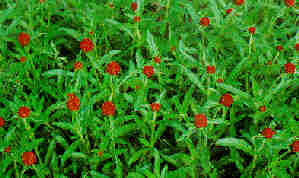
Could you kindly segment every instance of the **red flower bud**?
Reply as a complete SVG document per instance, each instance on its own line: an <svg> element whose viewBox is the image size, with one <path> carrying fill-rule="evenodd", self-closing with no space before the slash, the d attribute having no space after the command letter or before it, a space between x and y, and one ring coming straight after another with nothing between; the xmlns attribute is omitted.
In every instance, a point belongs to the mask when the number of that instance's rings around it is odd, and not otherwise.
<svg viewBox="0 0 299 178"><path fill-rule="evenodd" d="M239 6L243 4L244 2L244 0L235 0L235 4Z"/></svg>
<svg viewBox="0 0 299 178"><path fill-rule="evenodd" d="M254 27L249 27L248 29L249 33L254 34L255 34L256 30L256 28Z"/></svg>
<svg viewBox="0 0 299 178"><path fill-rule="evenodd" d="M219 83L223 83L224 82L223 79L219 78L219 80L218 78L216 82Z"/></svg>
<svg viewBox="0 0 299 178"><path fill-rule="evenodd" d="M113 61L109 63L106 68L106 72L107 72L111 75L117 75L120 71L121 69L119 64Z"/></svg>
<svg viewBox="0 0 299 178"><path fill-rule="evenodd" d="M134 20L133 18L134 22L140 22L140 16L134 16Z"/></svg>
<svg viewBox="0 0 299 178"><path fill-rule="evenodd" d="M113 3L109 3L109 7L111 8L115 8L114 7Z"/></svg>
<svg viewBox="0 0 299 178"><path fill-rule="evenodd" d="M206 26L207 27L210 23L210 21L208 17L204 17L200 19L200 23L202 26Z"/></svg>
<svg viewBox="0 0 299 178"><path fill-rule="evenodd" d="M135 13L136 9L137 11L138 5L136 2L132 2L131 4L131 8Z"/></svg>
<svg viewBox="0 0 299 178"><path fill-rule="evenodd" d="M80 109L80 99L76 96L74 95L76 94L67 94L68 98L69 97L67 102L67 106L70 111L76 111Z"/></svg>
<svg viewBox="0 0 299 178"><path fill-rule="evenodd" d="M153 112L154 111L159 111L160 109L160 104L158 103L153 103L151 104L150 105L150 106Z"/></svg>
<svg viewBox="0 0 299 178"><path fill-rule="evenodd" d="M158 57L154 57L154 59L155 63L159 63L157 64L161 63L161 59Z"/></svg>
<svg viewBox="0 0 299 178"><path fill-rule="evenodd" d="M225 106L226 107L230 107L233 102L233 98L229 93L225 93L227 94L222 95L219 101L219 103Z"/></svg>
<svg viewBox="0 0 299 178"><path fill-rule="evenodd" d="M194 116L194 121L195 127L199 128L206 127L207 125L207 119L205 115L203 114L198 114Z"/></svg>
<svg viewBox="0 0 299 178"><path fill-rule="evenodd" d="M295 51L299 51L299 43L295 43L297 44L293 47L297 50Z"/></svg>
<svg viewBox="0 0 299 178"><path fill-rule="evenodd" d="M265 112L266 110L266 106L262 106L259 108L260 112Z"/></svg>
<svg viewBox="0 0 299 178"><path fill-rule="evenodd" d="M90 51L94 48L94 46L92 42L89 38L84 38L80 43L80 47L82 51L86 53Z"/></svg>
<svg viewBox="0 0 299 178"><path fill-rule="evenodd" d="M230 8L226 10L226 14L230 14L233 10L234 9Z"/></svg>
<svg viewBox="0 0 299 178"><path fill-rule="evenodd" d="M26 57L22 56L21 58L20 56L20 62L25 62L26 61Z"/></svg>
<svg viewBox="0 0 299 178"><path fill-rule="evenodd" d="M31 111L30 110L28 107L22 106L24 107L20 107L18 111L18 115L22 118L25 118L29 116Z"/></svg>
<svg viewBox="0 0 299 178"><path fill-rule="evenodd" d="M272 137L275 133L276 132L270 129L272 128L266 128L262 131L262 135L266 138L272 138Z"/></svg>
<svg viewBox="0 0 299 178"><path fill-rule="evenodd" d="M0 118L0 127L3 127L5 123L5 121L1 116Z"/></svg>
<svg viewBox="0 0 299 178"><path fill-rule="evenodd" d="M295 65L289 62L290 63L284 64L284 68L285 72L291 74L295 73L295 69L296 69Z"/></svg>
<svg viewBox="0 0 299 178"><path fill-rule="evenodd" d="M148 77L146 78L150 78L154 73L154 68L151 66L144 66L144 72L143 70L144 74Z"/></svg>
<svg viewBox="0 0 299 178"><path fill-rule="evenodd" d="M34 152L24 152L22 156L22 160L25 165L29 166L36 163L37 161L37 160L36 156Z"/></svg>
<svg viewBox="0 0 299 178"><path fill-rule="evenodd" d="M207 66L206 72L209 74L214 74L215 72L215 66Z"/></svg>
<svg viewBox="0 0 299 178"><path fill-rule="evenodd" d="M79 61L77 61L74 65L74 69L76 70L80 70L82 68L83 64Z"/></svg>
<svg viewBox="0 0 299 178"><path fill-rule="evenodd" d="M8 147L4 149L4 152L9 153L11 151L11 147L8 146Z"/></svg>
<svg viewBox="0 0 299 178"><path fill-rule="evenodd" d="M295 152L299 152L299 140L295 140L297 141L294 141L292 145L291 144L292 148L292 151Z"/></svg>
<svg viewBox="0 0 299 178"><path fill-rule="evenodd" d="M112 102L108 101L108 102L103 103L101 109L102 107L102 114L106 116L112 115L112 117L115 113L115 106Z"/></svg>
<svg viewBox="0 0 299 178"><path fill-rule="evenodd" d="M97 153L99 157L103 156L103 151L101 150L102 151L98 151L98 153Z"/></svg>
<svg viewBox="0 0 299 178"><path fill-rule="evenodd" d="M285 2L286 6L291 7L295 5L295 0L285 0Z"/></svg>
<svg viewBox="0 0 299 178"><path fill-rule="evenodd" d="M272 61L270 59L267 63L268 65L272 65Z"/></svg>
<svg viewBox="0 0 299 178"><path fill-rule="evenodd" d="M282 51L283 49L284 48L280 45L279 45L275 48L279 51Z"/></svg>
<svg viewBox="0 0 299 178"><path fill-rule="evenodd" d="M30 37L27 33L21 32L18 37L18 40L19 42L23 47L29 44L30 40Z"/></svg>
<svg viewBox="0 0 299 178"><path fill-rule="evenodd" d="M90 31L89 34L92 35L95 33L92 31Z"/></svg>

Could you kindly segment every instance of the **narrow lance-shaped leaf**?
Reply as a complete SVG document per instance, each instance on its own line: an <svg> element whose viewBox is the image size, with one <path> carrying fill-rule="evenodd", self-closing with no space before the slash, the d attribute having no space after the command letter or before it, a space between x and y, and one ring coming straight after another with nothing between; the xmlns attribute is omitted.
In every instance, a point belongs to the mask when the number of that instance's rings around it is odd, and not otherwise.
<svg viewBox="0 0 299 178"><path fill-rule="evenodd" d="M252 148L246 141L242 139L232 138L225 138L217 140L216 145L222 146L226 146L233 147L237 149L239 149L251 155L253 154L252 149Z"/></svg>

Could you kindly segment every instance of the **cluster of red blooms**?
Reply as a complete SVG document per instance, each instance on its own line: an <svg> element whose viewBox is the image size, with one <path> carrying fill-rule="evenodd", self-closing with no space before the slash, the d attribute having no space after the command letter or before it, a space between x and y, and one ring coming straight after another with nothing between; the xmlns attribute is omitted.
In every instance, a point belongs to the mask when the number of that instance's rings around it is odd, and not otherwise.
<svg viewBox="0 0 299 178"><path fill-rule="evenodd" d="M29 108L25 106L21 106L23 107L20 107L18 111L18 115L22 118L26 118L30 115L30 111L31 112Z"/></svg>
<svg viewBox="0 0 299 178"><path fill-rule="evenodd" d="M22 160L25 165L28 166L35 164L37 162L37 158L34 152L24 152L22 155Z"/></svg>
<svg viewBox="0 0 299 178"><path fill-rule="evenodd" d="M89 38L84 38L80 43L80 47L82 51L86 53L90 51L94 48L94 46L92 42Z"/></svg>
<svg viewBox="0 0 299 178"><path fill-rule="evenodd" d="M150 105L150 106L153 112L154 111L159 111L160 109L160 104L158 103L153 103L151 104Z"/></svg>
<svg viewBox="0 0 299 178"><path fill-rule="evenodd" d="M106 116L111 116L109 115L113 116L115 113L115 105L110 101L105 102L103 103L101 108L102 110L102 114Z"/></svg>
<svg viewBox="0 0 299 178"><path fill-rule="evenodd" d="M74 65L74 69L76 70L80 70L83 66L83 64L79 61L77 61Z"/></svg>
<svg viewBox="0 0 299 178"><path fill-rule="evenodd" d="M131 8L135 13L138 7L138 4L136 2L132 2L131 4ZM140 22L140 16L134 16L133 20L135 21L133 22Z"/></svg>
<svg viewBox="0 0 299 178"><path fill-rule="evenodd" d="M111 75L117 75L120 71L121 70L120 66L117 62L113 61L109 63L106 68L106 72L110 74Z"/></svg>
<svg viewBox="0 0 299 178"><path fill-rule="evenodd" d="M67 106L70 111L76 111L80 109L80 99L76 96L74 95L76 94L67 94L68 97Z"/></svg>

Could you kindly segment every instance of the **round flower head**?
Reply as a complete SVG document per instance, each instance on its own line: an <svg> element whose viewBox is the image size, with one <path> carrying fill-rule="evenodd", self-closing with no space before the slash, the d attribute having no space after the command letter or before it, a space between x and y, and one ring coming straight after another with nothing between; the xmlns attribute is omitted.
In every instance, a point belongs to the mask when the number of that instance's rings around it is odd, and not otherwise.
<svg viewBox="0 0 299 178"><path fill-rule="evenodd" d="M143 69L144 74L148 77L147 78L151 77L154 73L154 68L151 66L144 66L144 71Z"/></svg>
<svg viewBox="0 0 299 178"><path fill-rule="evenodd" d="M195 127L199 128L204 127L208 126L207 125L207 119L205 115L203 114L198 114L194 116L194 121Z"/></svg>
<svg viewBox="0 0 299 178"><path fill-rule="evenodd" d="M297 44L293 47L297 50L295 51L299 51L299 43L295 43Z"/></svg>
<svg viewBox="0 0 299 178"><path fill-rule="evenodd" d="M210 21L208 17L204 17L200 19L200 23L202 26L206 26L207 27L210 23Z"/></svg>
<svg viewBox="0 0 299 178"><path fill-rule="evenodd" d="M219 101L219 103L225 106L226 107L230 107L233 102L233 98L229 93L225 93L227 94L222 95Z"/></svg>
<svg viewBox="0 0 299 178"><path fill-rule="evenodd" d="M5 123L4 119L1 117L0 118L0 127L3 127Z"/></svg>
<svg viewBox="0 0 299 178"><path fill-rule="evenodd" d="M266 106L263 106L259 107L260 112L265 112L266 110Z"/></svg>
<svg viewBox="0 0 299 178"><path fill-rule="evenodd" d="M255 34L256 30L256 28L254 27L249 27L248 29L249 33L254 34Z"/></svg>
<svg viewBox="0 0 299 178"><path fill-rule="evenodd" d="M80 70L83 66L83 64L79 61L77 61L74 65L74 69L76 70Z"/></svg>
<svg viewBox="0 0 299 178"><path fill-rule="evenodd" d="M275 48L279 51L282 51L283 49L284 48L280 45L279 45Z"/></svg>
<svg viewBox="0 0 299 178"><path fill-rule="evenodd" d="M20 56L20 62L25 62L26 61L26 57L22 56L21 58Z"/></svg>
<svg viewBox="0 0 299 178"><path fill-rule="evenodd" d="M134 19L133 17L134 22L140 22L140 16L134 16Z"/></svg>
<svg viewBox="0 0 299 178"><path fill-rule="evenodd" d="M136 9L137 11L138 5L136 2L132 2L131 4L131 8L135 13Z"/></svg>
<svg viewBox="0 0 299 178"><path fill-rule="evenodd" d="M22 118L25 118L29 116L31 111L30 110L28 107L22 106L24 107L20 107L18 111L18 115Z"/></svg>
<svg viewBox="0 0 299 178"><path fill-rule="evenodd" d="M291 7L295 5L295 1L297 0L285 0L285 2L286 6Z"/></svg>
<svg viewBox="0 0 299 178"><path fill-rule="evenodd" d="M160 104L158 103L153 103L151 104L150 105L150 106L153 112L154 111L159 111L160 109Z"/></svg>
<svg viewBox="0 0 299 178"><path fill-rule="evenodd" d="M154 58L155 63L159 63L157 64L161 63L161 59L160 58L156 56L155 58L154 56Z"/></svg>
<svg viewBox="0 0 299 178"><path fill-rule="evenodd" d="M9 153L11 151L11 147L8 146L8 147L4 149L4 152Z"/></svg>
<svg viewBox="0 0 299 178"><path fill-rule="evenodd" d="M276 132L270 129L272 128L266 128L262 131L262 135L266 138L272 138L272 137L275 133Z"/></svg>
<svg viewBox="0 0 299 178"><path fill-rule="evenodd" d="M209 74L214 74L215 72L215 66L207 66L206 72Z"/></svg>
<svg viewBox="0 0 299 178"><path fill-rule="evenodd" d="M22 155L22 160L25 165L28 166L35 164L37 161L37 160L36 156L34 152L24 152Z"/></svg>
<svg viewBox="0 0 299 178"><path fill-rule="evenodd" d="M18 40L19 42L23 47L29 44L30 40L30 38L29 34L22 32L21 32L18 37Z"/></svg>
<svg viewBox="0 0 299 178"><path fill-rule="evenodd" d="M94 46L92 42L89 38L84 38L80 43L80 47L82 51L86 53L90 51L94 48Z"/></svg>
<svg viewBox="0 0 299 178"><path fill-rule="evenodd" d="M295 73L295 69L296 69L295 65L289 62L290 63L284 64L284 68L285 72L291 74Z"/></svg>
<svg viewBox="0 0 299 178"><path fill-rule="evenodd" d="M230 8L226 10L226 14L230 14L233 10L234 9Z"/></svg>
<svg viewBox="0 0 299 178"><path fill-rule="evenodd" d="M291 144L292 148L292 151L295 152L299 152L299 140L295 140L297 141L294 141L292 145Z"/></svg>
<svg viewBox="0 0 299 178"><path fill-rule="evenodd" d="M68 98L69 96L67 103L67 108L71 111L76 111L80 109L80 99L76 96L74 95L76 94L67 94Z"/></svg>
<svg viewBox="0 0 299 178"><path fill-rule="evenodd" d="M97 152L99 153L97 153L99 157L103 156L103 151L101 150L99 151Z"/></svg>
<svg viewBox="0 0 299 178"><path fill-rule="evenodd" d="M272 65L273 62L270 60L267 62L268 65Z"/></svg>
<svg viewBox="0 0 299 178"><path fill-rule="evenodd" d="M223 83L224 82L223 79L219 78L219 80L218 78L216 82L219 83Z"/></svg>
<svg viewBox="0 0 299 178"><path fill-rule="evenodd" d="M239 6L243 4L244 2L244 0L235 0L235 4Z"/></svg>
<svg viewBox="0 0 299 178"><path fill-rule="evenodd" d="M115 113L115 106L112 102L108 101L109 102L104 102L102 105L101 110L102 108L102 114L106 116L112 115L112 117Z"/></svg>
<svg viewBox="0 0 299 178"><path fill-rule="evenodd" d="M109 63L106 68L106 72L107 72L111 75L117 75L120 71L121 70L120 66L117 62L113 61Z"/></svg>

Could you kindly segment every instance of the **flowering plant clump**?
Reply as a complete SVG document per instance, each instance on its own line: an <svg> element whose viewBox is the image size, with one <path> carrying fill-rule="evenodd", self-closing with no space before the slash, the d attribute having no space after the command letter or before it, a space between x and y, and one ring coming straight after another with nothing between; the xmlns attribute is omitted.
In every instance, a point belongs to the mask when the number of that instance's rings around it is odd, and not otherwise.
<svg viewBox="0 0 299 178"><path fill-rule="evenodd" d="M0 5L1 36L0 50L0 178L23 178L98 177L159 178L244 177L277 177L285 178L299 176L298 164L299 144L298 117L299 49L298 32L298 0L103 0L29 0L1 0Z"/></svg>

